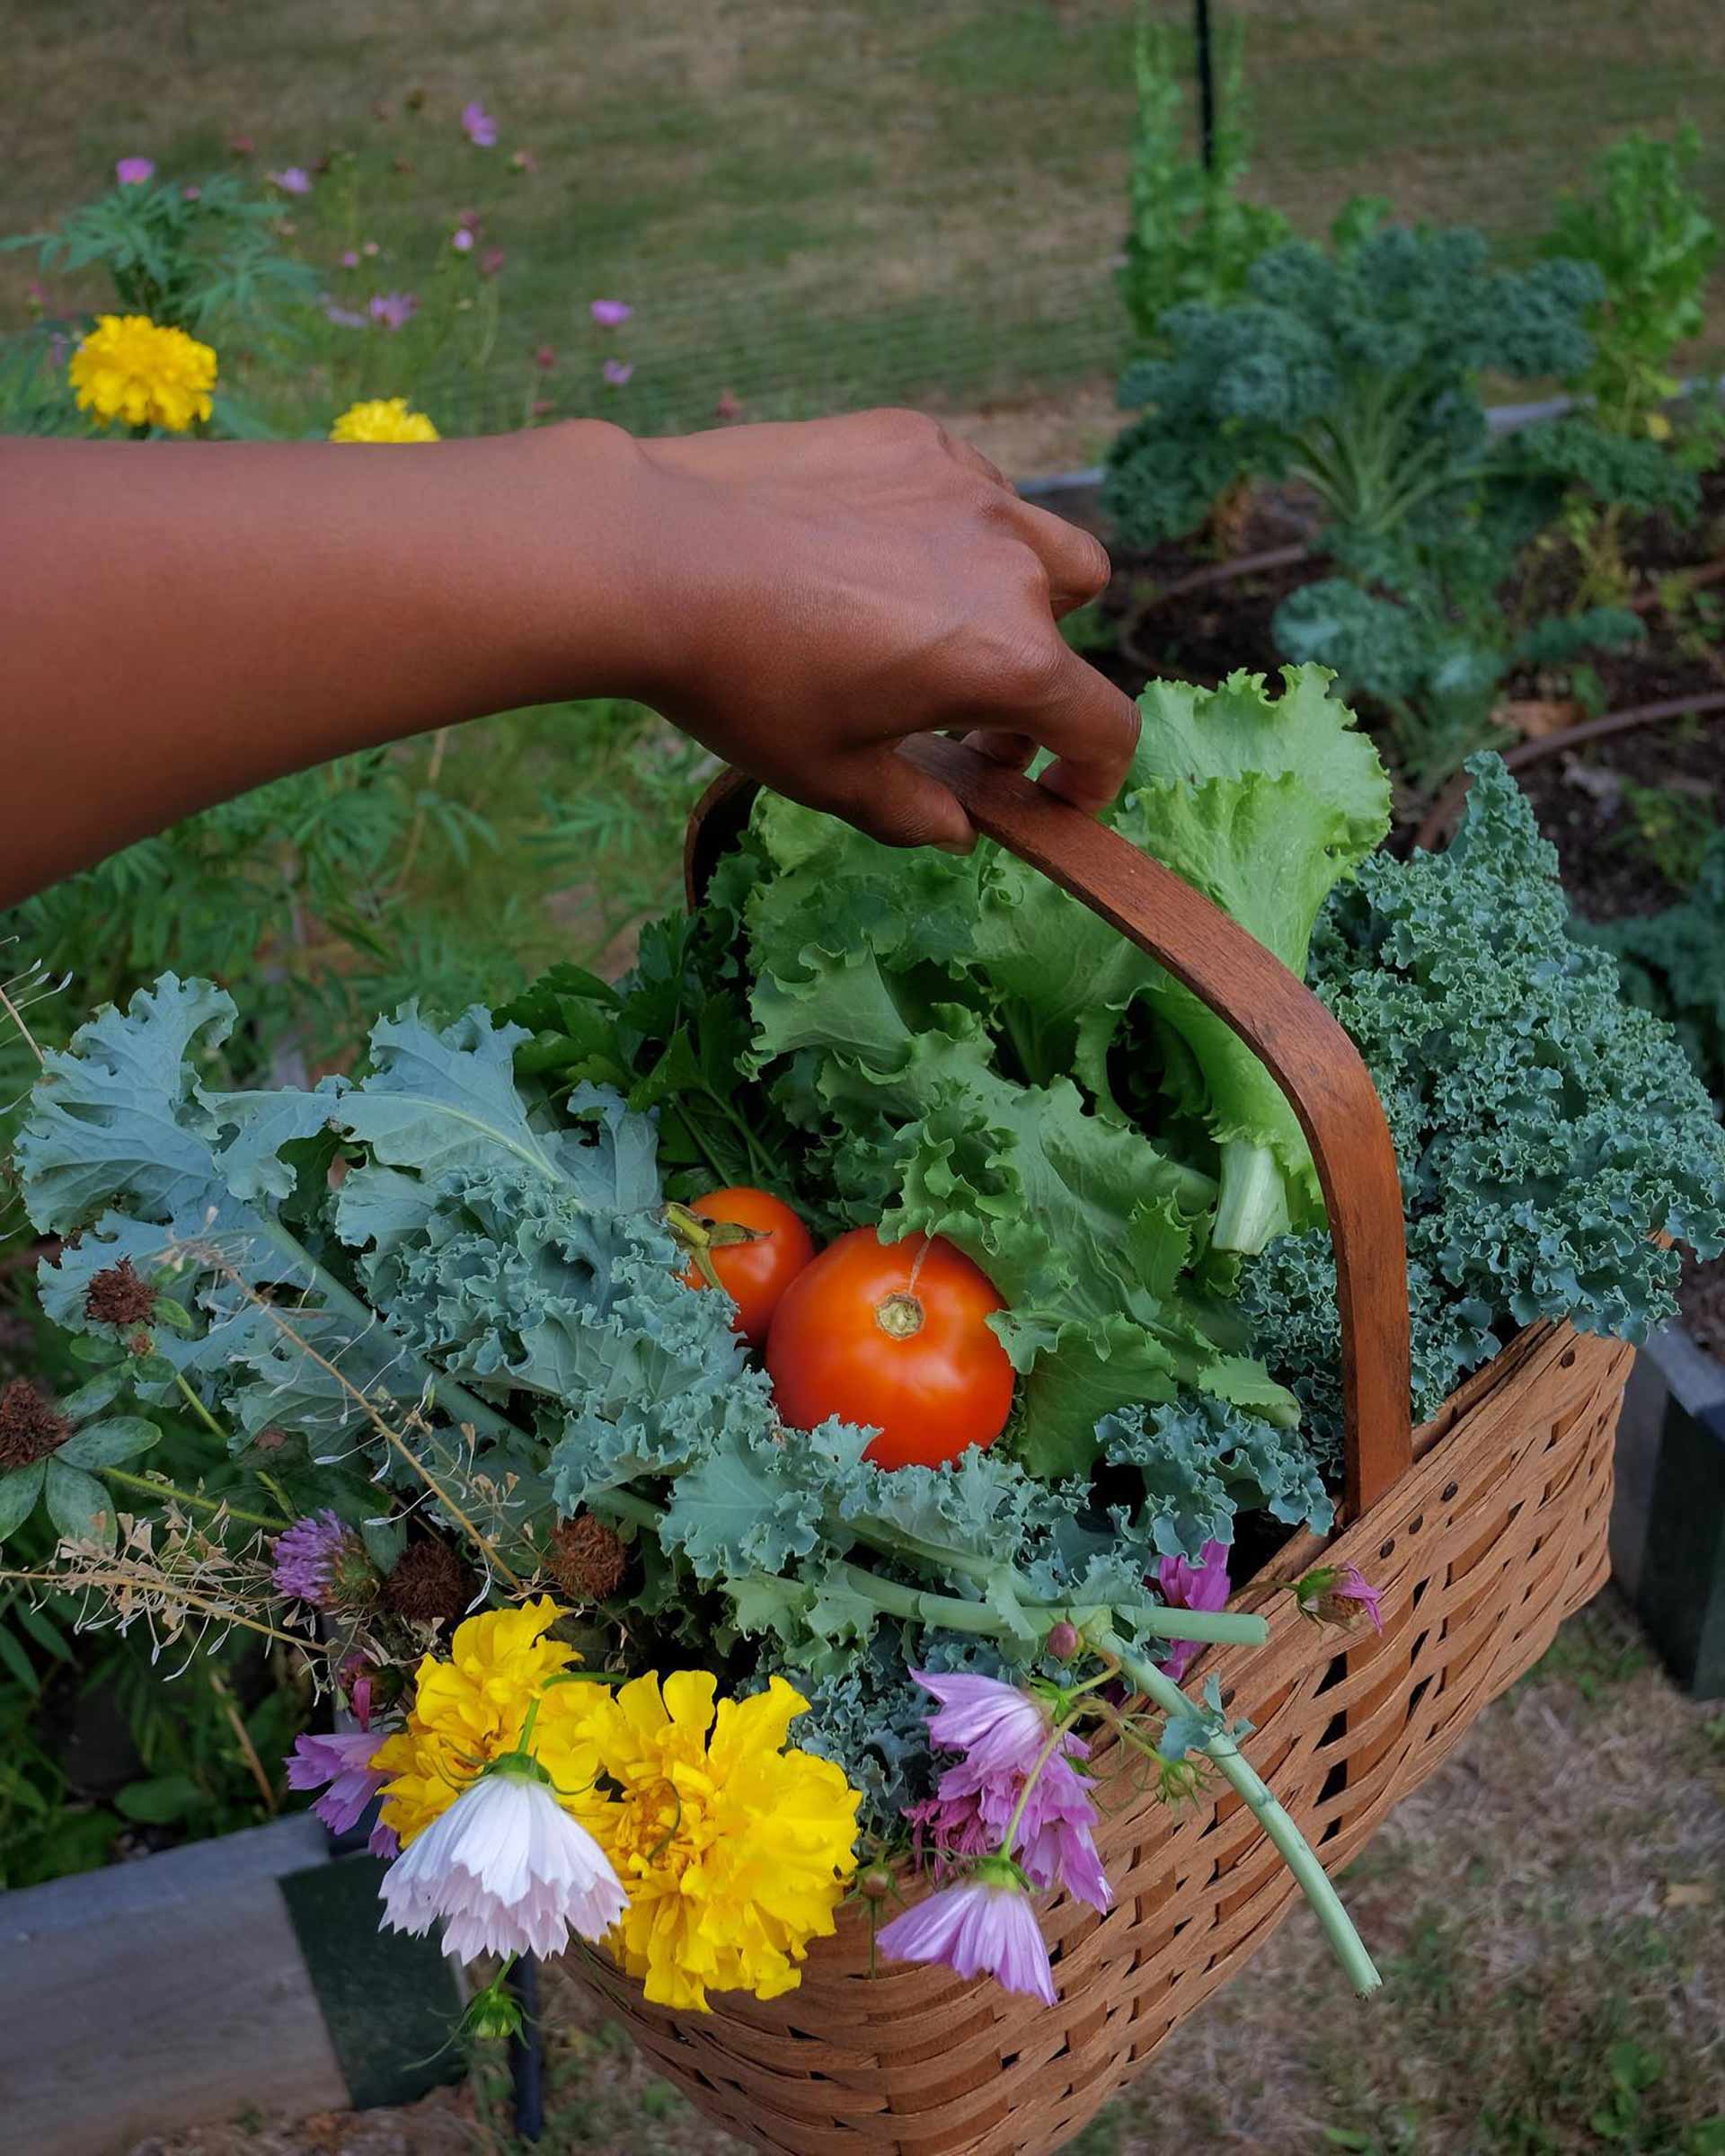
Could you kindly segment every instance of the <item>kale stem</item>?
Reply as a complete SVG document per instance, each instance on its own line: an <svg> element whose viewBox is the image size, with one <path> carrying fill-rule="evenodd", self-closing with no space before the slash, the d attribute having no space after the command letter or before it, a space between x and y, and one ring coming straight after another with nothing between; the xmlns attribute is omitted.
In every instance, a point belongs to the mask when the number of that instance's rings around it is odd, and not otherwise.
<svg viewBox="0 0 1725 2156"><path fill-rule="evenodd" d="M1332 1948L1358 1995L1364 1996L1381 1987L1382 1980L1320 1860L1284 1807L1240 1752L1234 1736L1222 1730L1205 1742L1204 1750L1254 1815L1311 1904ZM1190 1716L1193 1707L1184 1692L1104 1626L1090 1634L1093 1647L1119 1661L1124 1676L1141 1692L1169 1715Z"/></svg>

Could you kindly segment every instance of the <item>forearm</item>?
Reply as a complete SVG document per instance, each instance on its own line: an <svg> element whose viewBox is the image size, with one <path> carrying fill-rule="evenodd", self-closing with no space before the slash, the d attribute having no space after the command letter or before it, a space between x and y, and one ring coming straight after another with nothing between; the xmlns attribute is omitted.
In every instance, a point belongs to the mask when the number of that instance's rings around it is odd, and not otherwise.
<svg viewBox="0 0 1725 2156"><path fill-rule="evenodd" d="M318 761L489 712L580 694L643 693L649 685L637 447L617 429L583 422L519 436L403 448L339 445L0 442L0 906L202 807Z"/></svg>

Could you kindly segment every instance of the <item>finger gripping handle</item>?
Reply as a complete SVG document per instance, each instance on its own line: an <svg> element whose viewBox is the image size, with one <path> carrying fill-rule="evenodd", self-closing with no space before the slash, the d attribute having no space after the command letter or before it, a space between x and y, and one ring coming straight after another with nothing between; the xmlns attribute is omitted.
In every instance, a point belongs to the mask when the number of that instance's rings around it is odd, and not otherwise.
<svg viewBox="0 0 1725 2156"><path fill-rule="evenodd" d="M977 829L1048 877L1159 962L1233 1029L1269 1070L1292 1106L1310 1146L1326 1205L1336 1263L1343 1385L1346 1507L1355 1517L1385 1493L1411 1465L1410 1330L1402 1196L1397 1162L1384 1111L1365 1064L1343 1029L1312 991L1231 917L1164 866L1053 794L951 740L922 736L899 751L955 793ZM691 905L698 904L713 864L739 833L756 790L754 781L730 771L714 782L691 818L685 863Z"/></svg>

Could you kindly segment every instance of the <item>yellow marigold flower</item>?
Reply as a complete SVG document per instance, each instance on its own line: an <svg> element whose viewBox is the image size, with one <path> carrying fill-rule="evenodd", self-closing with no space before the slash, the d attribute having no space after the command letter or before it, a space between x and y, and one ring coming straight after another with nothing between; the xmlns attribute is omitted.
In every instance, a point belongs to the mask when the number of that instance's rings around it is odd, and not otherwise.
<svg viewBox="0 0 1725 2156"><path fill-rule="evenodd" d="M430 418L412 411L403 397L356 402L333 422L329 439L337 442L391 443L435 442L441 438Z"/></svg>
<svg viewBox="0 0 1725 2156"><path fill-rule="evenodd" d="M119 419L132 426L150 424L172 432L185 432L197 421L209 420L218 363L214 350L177 328L159 326L143 315L103 315L81 342L68 363L68 379L79 407L107 425Z"/></svg>
<svg viewBox="0 0 1725 2156"><path fill-rule="evenodd" d="M579 1658L572 1648L544 1635L563 1612L547 1596L523 1606L488 1612L467 1620L455 1630L447 1661L428 1655L417 1671L415 1698L402 1729L388 1737L373 1755L372 1764L393 1777L384 1787L382 1817L406 1846L455 1802L489 1762L519 1748L529 1709L537 1701L530 1748L565 1807L597 1833L594 1816L608 1801L595 1789L598 1757L584 1727L593 1707L592 1686L584 1683L546 1684Z"/></svg>
<svg viewBox="0 0 1725 2156"><path fill-rule="evenodd" d="M612 1861L631 1902L608 1942L630 1974L643 1979L646 1999L675 2009L707 2010L707 1990L747 1990L765 2000L796 1987L809 1940L833 1932L835 1909L854 1870L858 1798L837 1766L799 1749L783 1750L790 1723L809 1703L778 1676L762 1695L715 1704L716 1681L707 1672L680 1672L665 1679L646 1675L611 1695L588 1696L586 1733L622 1798L588 1822Z"/></svg>

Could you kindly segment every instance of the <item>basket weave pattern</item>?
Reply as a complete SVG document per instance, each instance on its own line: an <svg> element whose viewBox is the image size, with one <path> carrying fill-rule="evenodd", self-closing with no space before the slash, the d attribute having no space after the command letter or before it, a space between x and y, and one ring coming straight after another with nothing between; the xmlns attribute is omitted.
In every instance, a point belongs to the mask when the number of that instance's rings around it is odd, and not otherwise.
<svg viewBox="0 0 1725 2156"><path fill-rule="evenodd" d="M1251 1815L1224 1786L1176 1813L1158 1804L1121 1766L1099 1796L1106 1816L1097 1841L1118 1899L1107 1916L1059 1898L1041 1908L1062 2004L1056 2010L937 1968L883 1965L871 1976L867 1917L847 1905L836 1937L812 1947L801 1988L776 2001L726 1999L712 2015L677 2017L643 2004L639 1988L597 1955L577 1970L659 2068L718 2125L756 2148L792 2156L1042 2156L1061 2147L1149 2058L1174 2028L1257 1951L1298 1893ZM1209 1649L1199 1667L1222 1675L1232 1710L1256 1724L1245 1750L1333 1873L1354 1857L1393 1806L1432 1772L1487 1702L1536 1661L1562 1621L1605 1581L1614 1437L1632 1349L1545 1325L1527 1331L1458 1392L1415 1439L1416 1464L1389 1495L1327 1543L1298 1536L1229 1605L1269 1617L1272 1638L1261 1649ZM1299 1616L1282 1587L1318 1561L1355 1562L1384 1593L1384 1637L1321 1631Z"/></svg>

